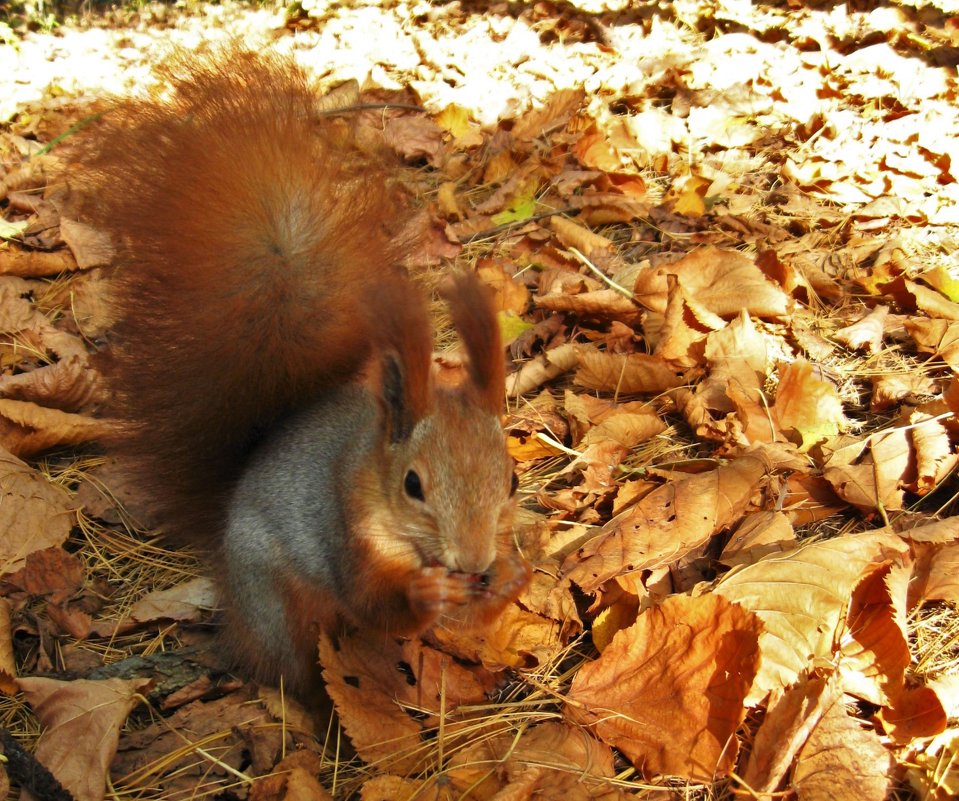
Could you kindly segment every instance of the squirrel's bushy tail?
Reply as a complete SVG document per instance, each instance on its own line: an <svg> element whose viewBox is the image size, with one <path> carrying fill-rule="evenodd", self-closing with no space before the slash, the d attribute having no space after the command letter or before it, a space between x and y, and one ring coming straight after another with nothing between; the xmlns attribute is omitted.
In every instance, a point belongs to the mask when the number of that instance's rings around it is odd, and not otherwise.
<svg viewBox="0 0 959 801"><path fill-rule="evenodd" d="M189 526L191 541L221 525L223 499L249 447L279 418L322 394L324 387L360 370L374 345L377 313L365 300L378 295L367 291L404 258L401 203L375 162L352 144L347 127L316 115L316 95L302 71L289 60L263 57L233 49L208 57L187 56L172 60L161 73L173 88L167 98L117 102L79 148L85 219L111 234L118 251L111 292L117 319L102 366L114 398L108 413L118 421L118 449L140 484L150 486L163 527L176 535Z"/></svg>

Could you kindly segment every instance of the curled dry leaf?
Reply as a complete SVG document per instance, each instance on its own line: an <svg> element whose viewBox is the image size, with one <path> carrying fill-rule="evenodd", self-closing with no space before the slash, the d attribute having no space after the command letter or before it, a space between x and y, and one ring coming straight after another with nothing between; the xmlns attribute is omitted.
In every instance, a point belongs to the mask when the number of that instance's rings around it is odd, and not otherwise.
<svg viewBox="0 0 959 801"><path fill-rule="evenodd" d="M15 680L17 672L13 646L13 634L11 624L11 610L9 601L5 598L0 598L0 693L10 696L17 692L17 686Z"/></svg>
<svg viewBox="0 0 959 801"><path fill-rule="evenodd" d="M11 573L24 567L28 555L33 552L61 545L66 539L74 523L74 512L70 497L63 489L49 482L36 471L12 455L0 450L0 528L5 534L0 540L0 573Z"/></svg>
<svg viewBox="0 0 959 801"><path fill-rule="evenodd" d="M768 709L755 737L742 778L743 786L759 797L777 790L790 770L798 751L804 746L812 731L819 723L826 709L835 702L835 687L827 684L826 678L802 676Z"/></svg>
<svg viewBox="0 0 959 801"><path fill-rule="evenodd" d="M573 344L564 344L547 351L540 356L529 361L518 371L508 376L506 385L508 397L514 398L529 392L573 368L580 362L580 347Z"/></svg>
<svg viewBox="0 0 959 801"><path fill-rule="evenodd" d="M107 772L117 750L120 728L138 701L138 696L152 680L146 679L93 681L80 679L66 682L47 678L31 677L18 679L19 685L44 728L36 750L37 757L78 801L102 801L105 792Z"/></svg>
<svg viewBox="0 0 959 801"><path fill-rule="evenodd" d="M860 508L870 512L877 509L898 510L903 508L903 483L908 481L914 472L914 462L907 433L901 429L891 429L875 434L863 441L856 441L837 450L826 463L823 476L834 488L838 496Z"/></svg>
<svg viewBox="0 0 959 801"><path fill-rule="evenodd" d="M892 759L874 732L865 729L846 713L841 689L836 676L828 677L802 678L787 690L767 713L756 735L751 753L743 775L743 784L750 792L763 796L777 790L789 772L793 770L792 783L800 798L815 799L823 798L851 800L884 798Z"/></svg>
<svg viewBox="0 0 959 801"><path fill-rule="evenodd" d="M738 747L735 733L745 714L743 702L759 665L758 638L763 626L754 614L714 594L695 597L671 596L658 606L643 611L632 626L617 633L599 658L579 668L567 697L566 716L587 726L598 738L620 749L645 775L674 775L697 781L709 781L728 774L735 763Z"/></svg>
<svg viewBox="0 0 959 801"><path fill-rule="evenodd" d="M901 539L886 529L808 544L782 554L768 557L752 565L732 571L720 580L714 592L755 612L763 620L764 630L760 638L763 661L747 703L756 704L770 691L777 692L791 684L818 658L833 660L842 632L846 629L848 604L856 584L879 563L900 558L908 551Z"/></svg>
<svg viewBox="0 0 959 801"><path fill-rule="evenodd" d="M669 483L656 490L607 524L599 534L564 561L563 572L586 592L595 592L609 579L625 573L650 569L673 562L692 549L705 543L711 536L738 521L770 467L762 457L747 455L712 471Z"/></svg>
<svg viewBox="0 0 959 801"><path fill-rule="evenodd" d="M885 321L889 311L888 307L880 305L858 321L835 332L833 338L853 350L863 349L872 354L878 353L882 346Z"/></svg>
<svg viewBox="0 0 959 801"><path fill-rule="evenodd" d="M912 337L921 352L930 353L946 362L954 370L959 370L959 322L951 322L939 319L931 319L923 317L915 317L907 320L904 325L907 331Z"/></svg>
<svg viewBox="0 0 959 801"><path fill-rule="evenodd" d="M27 402L3 399L0 402L0 438L11 452L19 456L31 455L58 445L75 445L91 442L101 438L110 428L106 422L81 415L68 413Z"/></svg>
<svg viewBox="0 0 959 801"><path fill-rule="evenodd" d="M533 301L537 307L551 311L575 314L581 318L609 321L619 321L632 326L639 322L642 311L634 302L615 289L601 289L577 294L560 293L536 296Z"/></svg>
<svg viewBox="0 0 959 801"><path fill-rule="evenodd" d="M660 357L637 353L627 354L603 352L591 347L580 347L579 366L575 379L577 385L590 389L600 390L617 394L656 394L680 386L684 379Z"/></svg>
<svg viewBox="0 0 959 801"><path fill-rule="evenodd" d="M723 250L710 246L689 254L678 261L641 271L637 277L633 290L635 300L653 312L665 313L667 306L667 275L676 275L687 296L696 298L697 303L714 314L727 319L737 316L745 309L752 316L764 318L777 318L786 315L789 303L788 296L766 277L751 258L736 251Z"/></svg>
<svg viewBox="0 0 959 801"><path fill-rule="evenodd" d="M277 763L269 775L260 777L250 786L249 801L332 801L332 796L325 790L316 777L325 769L324 758L312 751L304 749L294 752Z"/></svg>
<svg viewBox="0 0 959 801"><path fill-rule="evenodd" d="M720 330L714 331L706 337L705 356L710 365L732 359L744 361L756 374L765 375L771 366L766 341L758 331L747 311L743 309L737 318Z"/></svg>
<svg viewBox="0 0 959 801"><path fill-rule="evenodd" d="M60 233L63 240L70 250L76 260L79 269L89 269L95 267L111 265L115 251L108 235L84 223L65 217L61 217L60 224Z"/></svg>

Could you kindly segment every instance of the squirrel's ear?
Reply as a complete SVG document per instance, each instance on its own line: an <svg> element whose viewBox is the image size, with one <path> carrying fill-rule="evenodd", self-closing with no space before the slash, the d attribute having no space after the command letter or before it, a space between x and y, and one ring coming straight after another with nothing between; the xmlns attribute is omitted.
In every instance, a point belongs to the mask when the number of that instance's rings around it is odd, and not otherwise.
<svg viewBox="0 0 959 801"><path fill-rule="evenodd" d="M428 308L423 293L401 274L388 277L370 293L368 310L371 328L374 332L374 354L379 360L379 389L390 441L398 442L408 437L416 423L429 413L431 399L432 331Z"/></svg>
<svg viewBox="0 0 959 801"><path fill-rule="evenodd" d="M459 273L451 278L440 291L448 304L452 319L468 355L468 371L478 405L493 414L501 413L505 389L505 363L499 327L493 305L490 291L473 273Z"/></svg>

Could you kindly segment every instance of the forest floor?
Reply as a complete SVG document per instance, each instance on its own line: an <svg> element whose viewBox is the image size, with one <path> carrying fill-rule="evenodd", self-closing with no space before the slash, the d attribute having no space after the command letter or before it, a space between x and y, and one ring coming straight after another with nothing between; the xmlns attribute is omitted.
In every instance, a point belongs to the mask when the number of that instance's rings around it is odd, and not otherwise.
<svg viewBox="0 0 959 801"><path fill-rule="evenodd" d="M60 21L38 15L0 25L0 552L0 726L12 794L26 781L37 798L57 797L28 776L35 757L78 799L296 798L429 799L947 799L959 795L959 366L959 3L931 2L466 2L306 0L296 7L151 4ZM70 137L94 125L108 95L139 94L161 84L153 71L173 49L201 52L239 41L253 51L291 54L340 105L387 101L421 107L355 115L404 162L403 178L430 223L417 259L427 272L472 268L494 289L511 358L506 427L520 482L519 543L535 569L532 583L496 625L473 633L439 627L420 639L371 644L361 633L318 648L339 724L326 731L284 694L205 667L215 596L202 562L151 537L123 505L123 470L102 454L101 386L91 356L109 328L104 275L110 247L69 214Z"/></svg>

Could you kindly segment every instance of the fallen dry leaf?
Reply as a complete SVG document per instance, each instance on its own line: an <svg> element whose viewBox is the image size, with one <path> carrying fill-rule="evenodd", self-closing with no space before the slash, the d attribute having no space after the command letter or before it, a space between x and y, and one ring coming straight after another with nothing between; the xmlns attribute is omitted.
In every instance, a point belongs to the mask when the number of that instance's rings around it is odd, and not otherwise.
<svg viewBox="0 0 959 801"><path fill-rule="evenodd" d="M835 683L826 687L822 716L799 752L792 779L799 801L828 798L838 801L884 801L891 781L892 758L876 733L865 728L847 712L841 691Z"/></svg>
<svg viewBox="0 0 959 801"><path fill-rule="evenodd" d="M882 561L904 556L906 545L888 530L883 530L802 545L790 551L767 557L754 564L730 572L719 581L714 592L754 612L763 621L764 629L760 639L762 664L746 703L756 704L769 692L777 693L797 680L816 658L833 659L842 636L848 624L846 616L853 590L865 574Z"/></svg>
<svg viewBox="0 0 959 801"><path fill-rule="evenodd" d="M634 624L616 634L601 656L578 669L567 696L566 716L585 725L602 740L618 748L646 775L673 775L697 781L708 781L727 774L735 763L738 746L735 733L745 714L743 703L759 664L758 637L763 627L754 615L714 594L692 598L673 596L641 613Z"/></svg>
<svg viewBox="0 0 959 801"><path fill-rule="evenodd" d="M587 592L595 592L609 579L622 574L651 569L675 561L691 548L701 545L716 533L736 522L741 515L770 467L763 459L755 456L744 456L715 470L668 483L647 496L604 526L603 531L565 560L562 573Z"/></svg>
<svg viewBox="0 0 959 801"><path fill-rule="evenodd" d="M21 461L8 453L0 451L0 495L3 501L0 505L0 528L5 532L0 542L0 573L10 573L22 568L30 553L63 544L74 523L73 505L67 493Z"/></svg>
<svg viewBox="0 0 959 801"><path fill-rule="evenodd" d="M108 771L117 749L120 729L130 712L139 701L139 694L151 683L150 679L90 681L81 679L65 681L36 677L24 677L16 681L45 729L35 749L38 760L49 769L77 801L100 801L104 798Z"/></svg>

